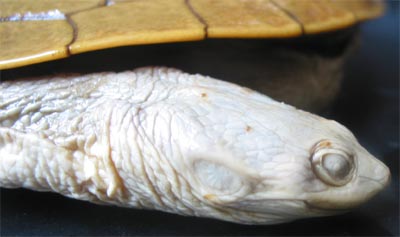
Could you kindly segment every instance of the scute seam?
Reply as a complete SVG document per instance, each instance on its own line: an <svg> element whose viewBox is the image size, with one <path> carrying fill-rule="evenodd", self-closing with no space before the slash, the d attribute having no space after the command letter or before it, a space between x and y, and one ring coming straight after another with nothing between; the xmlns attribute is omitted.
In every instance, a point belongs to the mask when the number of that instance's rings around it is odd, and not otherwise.
<svg viewBox="0 0 400 237"><path fill-rule="evenodd" d="M202 16L197 12L195 10L192 5L191 6L190 0L185 0L185 4L189 10L204 26L203 31L204 29L204 38L208 38L208 24Z"/></svg>
<svg viewBox="0 0 400 237"><path fill-rule="evenodd" d="M284 13L290 18L298 24L299 24L299 25L301 29L302 35L303 35L307 34L305 32L304 24L293 14L289 11L283 8L278 4L274 1L276 0L270 0L270 2Z"/></svg>

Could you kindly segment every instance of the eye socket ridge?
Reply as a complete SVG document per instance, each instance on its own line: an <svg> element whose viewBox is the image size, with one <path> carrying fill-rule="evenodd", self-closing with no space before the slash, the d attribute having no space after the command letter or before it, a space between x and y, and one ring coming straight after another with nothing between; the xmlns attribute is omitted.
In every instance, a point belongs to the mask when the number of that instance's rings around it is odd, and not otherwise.
<svg viewBox="0 0 400 237"><path fill-rule="evenodd" d="M314 146L313 152L311 155L311 160L312 168L316 176L322 181L327 184L334 186L342 186L348 183L354 176L356 166L355 168L354 156L341 149L333 147L331 142L325 140L320 142Z"/></svg>

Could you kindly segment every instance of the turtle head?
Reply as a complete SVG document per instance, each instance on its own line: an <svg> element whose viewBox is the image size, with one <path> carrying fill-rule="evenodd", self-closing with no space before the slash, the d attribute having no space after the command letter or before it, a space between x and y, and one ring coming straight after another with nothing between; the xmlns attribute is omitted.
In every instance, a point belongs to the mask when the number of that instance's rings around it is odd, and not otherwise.
<svg viewBox="0 0 400 237"><path fill-rule="evenodd" d="M314 132L302 133L304 141L298 141L292 144L293 140L280 135L264 137L260 134L255 135L262 138L251 137L248 141L238 135L236 143L218 145L217 148L210 146L203 152L193 152L188 155L190 165L188 178L198 198L214 208L210 213L220 212L221 218L243 223L271 224L309 217L333 215L345 212L367 201L386 186L389 181L390 173L388 168L364 149L347 129L335 122L319 118L320 125L314 124ZM246 151L240 151L239 146L243 146ZM251 143L259 143L251 147L247 146ZM287 143L279 144L284 139ZM291 133L296 133L294 128Z"/></svg>
<svg viewBox="0 0 400 237"><path fill-rule="evenodd" d="M184 140L189 148L184 156L184 175L197 199L206 204L209 209L203 208L197 212L203 216L218 216L222 219L243 223L258 224L269 224L289 221L306 217L332 215L344 212L367 201L387 185L390 175L388 168L364 149L349 130L336 122L329 120L278 103L263 110L242 109L253 115L245 118L228 110L221 117L221 112L209 112L207 122L218 117L224 120L218 122L219 126L208 126L196 132L190 131L194 137Z"/></svg>
<svg viewBox="0 0 400 237"><path fill-rule="evenodd" d="M390 173L387 167L363 148L348 129L336 122L296 109L291 106L277 102L258 93L227 84L222 87L215 83L211 85L186 89L179 98L174 98L175 109L180 112L170 126L174 132L170 140L179 145L179 155L171 159L176 171L188 184L196 202L195 211L196 215L213 217L236 222L254 224L269 224L289 221L306 217L331 215L343 212L362 204L384 188L389 181ZM201 80L197 78L197 83L202 84Z"/></svg>
<svg viewBox="0 0 400 237"><path fill-rule="evenodd" d="M390 182L390 172L388 167L362 147L351 132L346 128L335 121L322 119L321 124L324 128L320 134L324 134L324 136L310 148L309 158L310 166L310 173L312 173L312 185L304 189L304 199L310 212L318 212L326 214L349 210L367 201L385 187Z"/></svg>

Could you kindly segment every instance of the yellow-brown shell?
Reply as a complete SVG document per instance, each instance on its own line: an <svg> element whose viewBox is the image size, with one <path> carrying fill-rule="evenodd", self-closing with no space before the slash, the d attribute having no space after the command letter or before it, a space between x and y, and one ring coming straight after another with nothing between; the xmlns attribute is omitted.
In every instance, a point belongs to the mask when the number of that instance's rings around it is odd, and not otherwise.
<svg viewBox="0 0 400 237"><path fill-rule="evenodd" d="M12 68L66 57L71 55L89 51L121 46L200 40L207 38L276 38L295 37L304 34L313 34L345 28L361 21L377 17L383 13L384 5L381 1L371 0L107 0L0 0L0 69Z"/></svg>

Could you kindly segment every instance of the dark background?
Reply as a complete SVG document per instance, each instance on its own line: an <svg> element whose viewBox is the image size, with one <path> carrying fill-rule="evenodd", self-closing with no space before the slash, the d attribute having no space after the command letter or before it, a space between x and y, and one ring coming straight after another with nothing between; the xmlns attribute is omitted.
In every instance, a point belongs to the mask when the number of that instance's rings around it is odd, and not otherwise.
<svg viewBox="0 0 400 237"><path fill-rule="evenodd" d="M69 199L53 193L43 193L20 189L11 190L1 189L1 207L0 236L68 236L73 235L85 236L108 235L118 236L139 235L243 235L280 236L284 235L351 236L399 236L399 53L399 1L390 1L385 17L361 25L360 46L346 65L345 76L339 96L335 101L322 115L334 119L347 126L356 136L362 145L389 166L392 174L392 181L389 187L366 204L346 214L338 216L301 220L291 223L272 226L246 226L208 219L181 216L158 212L95 205L90 203ZM183 43L178 45L142 46L144 52L153 51L142 56L141 62L129 62L130 54L143 52L130 47L99 51L75 56L70 58L1 72L1 79L5 80L28 76L50 75L60 73L90 72L104 70L121 71L144 65L165 65L178 66L183 63L187 72L199 72L195 65L191 65L191 59L178 52L187 51L190 47L205 46L207 42ZM169 62L160 62L156 53L160 51L171 55Z"/></svg>

